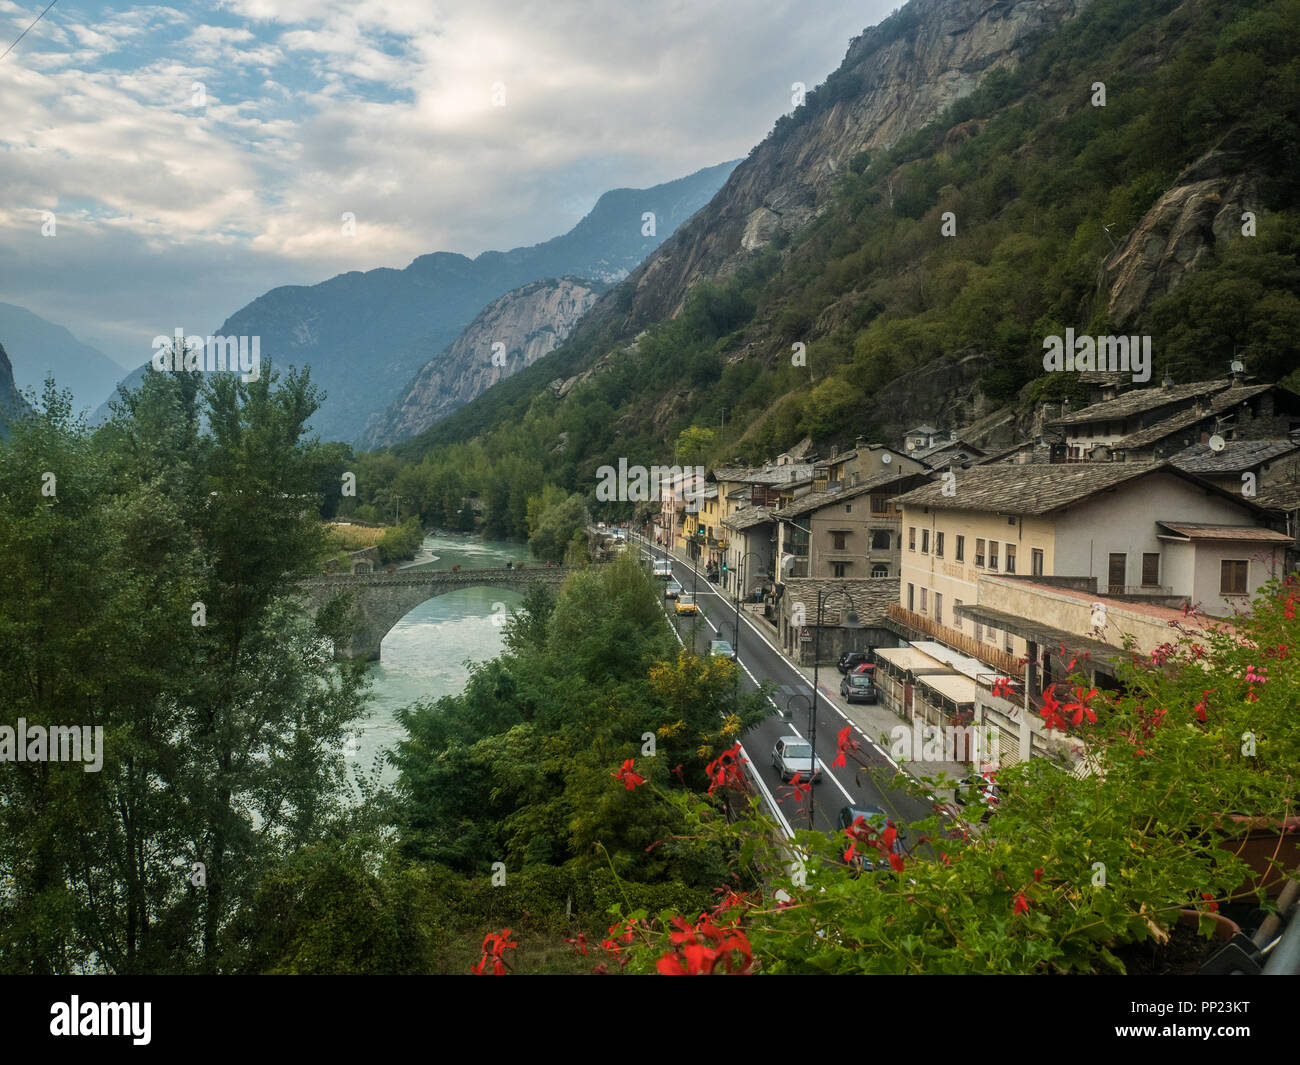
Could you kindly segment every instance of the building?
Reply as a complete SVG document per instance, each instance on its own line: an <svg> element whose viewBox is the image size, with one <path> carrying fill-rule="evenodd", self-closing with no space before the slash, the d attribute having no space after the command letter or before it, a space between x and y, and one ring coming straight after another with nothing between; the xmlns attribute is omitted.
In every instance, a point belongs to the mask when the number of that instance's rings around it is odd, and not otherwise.
<svg viewBox="0 0 1300 1065"><path fill-rule="evenodd" d="M1079 581L1095 595L1137 599L1174 609L1188 604L1211 616L1224 617L1245 607L1261 584L1282 571L1286 536L1265 528L1271 514L1238 493L1231 493L1164 463L1086 463L1067 467L1037 464L977 466L954 474L952 482L934 481L901 496L903 546L899 603L891 612L897 633L908 640L927 635L982 660L998 671L1015 673L1030 641L1009 624L1001 625L962 610L977 601L977 581L997 575Z"/></svg>

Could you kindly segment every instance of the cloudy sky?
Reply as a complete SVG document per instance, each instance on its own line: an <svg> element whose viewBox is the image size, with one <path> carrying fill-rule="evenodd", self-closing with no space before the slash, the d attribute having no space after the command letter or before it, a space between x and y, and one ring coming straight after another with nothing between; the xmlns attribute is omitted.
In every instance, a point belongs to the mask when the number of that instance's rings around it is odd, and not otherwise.
<svg viewBox="0 0 1300 1065"><path fill-rule="evenodd" d="M234 310L277 284L312 284L344 271L406 266L415 256L441 249L468 254L532 244L567 231L608 188L650 186L747 153L791 107L791 83L818 84L839 64L850 38L887 15L901 0L404 0L229 0L152 6L60 0L0 64L0 302L16 303L62 326L127 366L147 359L151 337L175 326L211 332ZM0 52L14 40L46 4L0 0ZM355 215L355 235L344 234L343 212Z"/></svg>

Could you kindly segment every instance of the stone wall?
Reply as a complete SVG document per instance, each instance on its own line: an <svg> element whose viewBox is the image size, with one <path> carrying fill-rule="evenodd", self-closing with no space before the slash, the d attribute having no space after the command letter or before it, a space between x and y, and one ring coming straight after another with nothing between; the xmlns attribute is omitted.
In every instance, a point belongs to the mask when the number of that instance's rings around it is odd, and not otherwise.
<svg viewBox="0 0 1300 1065"><path fill-rule="evenodd" d="M880 646L897 646L898 639L886 623L888 605L898 601L899 581L897 577L885 578L849 579L792 578L785 580L777 611L778 631L783 649L801 665L812 665L817 641L816 625L818 592L823 594L823 623L820 641L820 662L833 663L842 652ZM846 629L841 626L851 607L857 612L862 629ZM801 629L806 627L812 639L805 641L800 638Z"/></svg>

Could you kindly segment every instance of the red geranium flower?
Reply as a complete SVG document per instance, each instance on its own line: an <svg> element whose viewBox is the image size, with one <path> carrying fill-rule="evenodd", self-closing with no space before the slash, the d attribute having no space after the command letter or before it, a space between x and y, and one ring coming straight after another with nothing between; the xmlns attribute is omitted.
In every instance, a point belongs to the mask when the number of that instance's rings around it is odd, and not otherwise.
<svg viewBox="0 0 1300 1065"><path fill-rule="evenodd" d="M1027 913L1029 910L1028 902L1023 893L1018 893L1015 898L1013 909L1013 916L1022 913Z"/></svg>
<svg viewBox="0 0 1300 1065"><path fill-rule="evenodd" d="M627 759L619 770L609 775L623 782L627 790L632 790L636 787L645 783L645 778L634 772L634 759Z"/></svg>
<svg viewBox="0 0 1300 1065"><path fill-rule="evenodd" d="M846 751L856 751L859 746L858 741L851 739L852 731L850 726L846 726L838 732L838 751L837 756L833 763L833 767L846 767Z"/></svg>

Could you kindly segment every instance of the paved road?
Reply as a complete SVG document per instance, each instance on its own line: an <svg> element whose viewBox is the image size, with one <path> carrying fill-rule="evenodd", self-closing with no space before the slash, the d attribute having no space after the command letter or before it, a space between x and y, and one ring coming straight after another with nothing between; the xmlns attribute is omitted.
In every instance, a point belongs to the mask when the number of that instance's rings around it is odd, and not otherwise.
<svg viewBox="0 0 1300 1065"><path fill-rule="evenodd" d="M742 610L739 624L738 657L743 691L754 691L764 679L801 693L789 703L794 719L786 722L779 713L752 729L742 739L743 749L766 800L785 830L808 827L808 798L796 803L789 785L783 785L771 764L771 749L779 737L792 734L807 739L811 685ZM824 777L814 790L813 827L833 833L840 808L849 804L881 807L900 825L932 815L932 805L901 790L879 787L869 773L850 759L846 768L833 768L839 731L849 724L868 763L892 775L894 765L846 715L836 699L818 692L815 746ZM668 557L673 563L673 574L687 593L694 588L700 613L697 619L676 616L671 600L665 601L666 611L683 642L707 654L710 639L723 639L736 644L736 614L732 600L690 566L641 538L632 542L657 559ZM833 665L825 667L826 683L837 688L841 677ZM780 712L786 709L779 691L773 703Z"/></svg>

